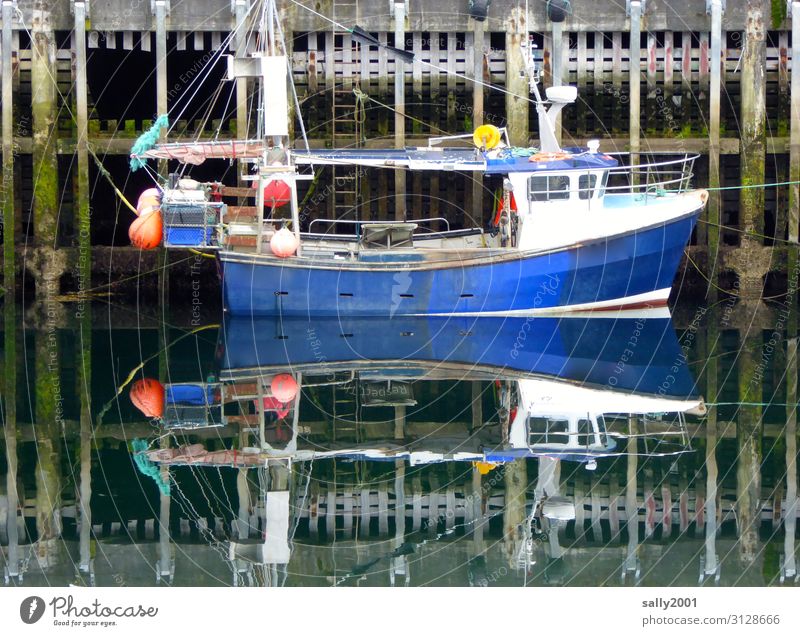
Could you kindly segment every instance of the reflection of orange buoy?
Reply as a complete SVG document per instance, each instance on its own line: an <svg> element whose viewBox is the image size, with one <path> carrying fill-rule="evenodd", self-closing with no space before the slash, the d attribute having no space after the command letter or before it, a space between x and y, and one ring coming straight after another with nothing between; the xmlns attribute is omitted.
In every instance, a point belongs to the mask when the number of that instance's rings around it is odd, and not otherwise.
<svg viewBox="0 0 800 636"><path fill-rule="evenodd" d="M145 378L134 383L131 388L129 395L132 402L144 415L150 418L157 418L163 416L164 408L165 394L163 385L157 380L150 378Z"/></svg>
<svg viewBox="0 0 800 636"><path fill-rule="evenodd" d="M491 462L477 461L473 462L473 466L478 470L479 474L484 475L488 474L492 469L496 468L497 464Z"/></svg>
<svg viewBox="0 0 800 636"><path fill-rule="evenodd" d="M273 397L285 404L292 401L296 397L298 390L298 386L293 376L287 373L275 375L271 382L271 390Z"/></svg>
<svg viewBox="0 0 800 636"><path fill-rule="evenodd" d="M274 208L282 207L291 201L291 188L287 183L281 180L272 180L264 187L264 206Z"/></svg>
<svg viewBox="0 0 800 636"><path fill-rule="evenodd" d="M138 217L131 225L129 229L129 237L132 244L137 247L143 250L155 249L161 242L163 230L163 223L160 211L154 211L154 212Z"/></svg>
<svg viewBox="0 0 800 636"><path fill-rule="evenodd" d="M282 258L286 258L294 255L299 244L297 237L294 233L286 228L282 228L273 235L270 241L270 247L274 255Z"/></svg>
<svg viewBox="0 0 800 636"><path fill-rule="evenodd" d="M137 203L136 210L137 216L144 216L153 212L160 211L161 197L160 191L156 188L150 188L141 193Z"/></svg>

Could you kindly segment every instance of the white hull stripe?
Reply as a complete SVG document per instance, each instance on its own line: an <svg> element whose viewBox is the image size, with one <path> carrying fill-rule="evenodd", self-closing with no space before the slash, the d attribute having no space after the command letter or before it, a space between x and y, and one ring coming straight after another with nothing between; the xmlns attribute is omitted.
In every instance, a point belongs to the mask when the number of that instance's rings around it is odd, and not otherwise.
<svg viewBox="0 0 800 636"><path fill-rule="evenodd" d="M576 317L588 312L591 316L606 315L613 315L620 311L635 309L650 317L669 317L666 305L671 288L662 289L622 298L594 302L544 308L536 308L502 311L489 311L461 312L427 314L409 314L415 316L479 316L483 317L492 316L537 316L541 315L554 316L565 314Z"/></svg>

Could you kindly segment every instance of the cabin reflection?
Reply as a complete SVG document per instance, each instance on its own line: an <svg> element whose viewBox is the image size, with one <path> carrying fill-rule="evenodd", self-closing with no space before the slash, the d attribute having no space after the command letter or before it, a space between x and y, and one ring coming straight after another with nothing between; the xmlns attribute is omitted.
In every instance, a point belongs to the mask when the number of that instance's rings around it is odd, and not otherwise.
<svg viewBox="0 0 800 636"><path fill-rule="evenodd" d="M287 330L268 332L273 358L260 346L257 365L225 366L225 343L237 343L238 334L221 331L212 376L170 371L159 433L137 420L85 429L76 421L65 422L63 450L95 446L90 453L79 453L74 471L60 467L61 498L45 502L32 476L38 441L28 423L5 421L0 504L0 539L5 579L31 585L55 581L108 585L151 585L159 580L175 584L318 585L451 584L455 585L784 584L795 581L796 481L796 458L796 426L764 424L764 439L786 448L760 467L759 505L748 528L737 523L741 505L741 484L735 475L738 441L715 405L703 416L698 391L669 395L638 391L636 385L599 393L603 400L623 400L627 406L588 403L584 394L567 413L560 406L532 412L524 382L543 382L543 386L601 392L593 381L615 371L614 329L596 351L580 349L590 341L574 338L574 322L525 350L529 358L499 360L496 349L469 358L469 348L447 346L464 356L433 359L433 353L365 357L365 340L336 335L353 357L328 358L323 368L309 343L308 359L288 364ZM168 493L133 467L125 440L150 437L147 456ZM51 507L60 520L56 542L42 543L36 512ZM293 399L273 401L272 379L287 372L299 387ZM648 347L650 375L617 373L623 382L638 375L655 382L659 346ZM755 558L744 560L741 538L740 532L755 532ZM632 407L633 400L671 400L674 410ZM680 347L664 339L663 373ZM572 355L559 356L551 344L554 334ZM708 377L702 377L706 394L719 395ZM71 480L85 474L82 492L70 487ZM581 331L598 341L595 322ZM676 340L669 320L659 329Z"/></svg>

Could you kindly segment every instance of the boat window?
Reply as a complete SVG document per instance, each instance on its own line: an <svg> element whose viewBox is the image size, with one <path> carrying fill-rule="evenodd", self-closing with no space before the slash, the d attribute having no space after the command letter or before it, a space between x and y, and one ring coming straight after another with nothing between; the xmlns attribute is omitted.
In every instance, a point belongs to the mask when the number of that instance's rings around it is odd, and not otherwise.
<svg viewBox="0 0 800 636"><path fill-rule="evenodd" d="M589 199L592 197L596 182L598 177L594 174L588 174L584 175L580 175L578 183L579 198L583 200Z"/></svg>
<svg viewBox="0 0 800 636"><path fill-rule="evenodd" d="M600 441L601 445L606 446L608 445L607 431L605 419L603 415L598 415L597 420L598 432L600 437Z"/></svg>
<svg viewBox="0 0 800 636"><path fill-rule="evenodd" d="M566 419L556 419L545 417L530 417L528 421L529 431L529 444L557 443L564 444L568 443L568 429L569 421Z"/></svg>
<svg viewBox="0 0 800 636"><path fill-rule="evenodd" d="M529 201L541 201L569 199L569 177L566 175L536 175L529 178Z"/></svg>
<svg viewBox="0 0 800 636"><path fill-rule="evenodd" d="M589 445L595 443L593 427L590 419L581 418L578 422L578 432L577 441L578 445Z"/></svg>
<svg viewBox="0 0 800 636"><path fill-rule="evenodd" d="M602 198L604 196L608 181L609 175L609 171L604 171L602 175L600 189L599 188L598 198Z"/></svg>

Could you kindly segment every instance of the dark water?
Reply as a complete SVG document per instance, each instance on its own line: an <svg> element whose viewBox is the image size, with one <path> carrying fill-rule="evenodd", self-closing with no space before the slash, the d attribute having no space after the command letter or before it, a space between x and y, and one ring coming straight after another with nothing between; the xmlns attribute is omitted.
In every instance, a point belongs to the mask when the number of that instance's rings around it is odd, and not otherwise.
<svg viewBox="0 0 800 636"><path fill-rule="evenodd" d="M15 369L3 368L4 437L0 465L0 535L3 564L11 585L169 585L491 585L775 585L794 568L797 468L795 410L796 374L788 363L796 346L773 321L746 329L734 323L723 302L708 310L688 302L675 308L672 323L637 344L636 362L619 358L634 323L607 333L591 321L574 337L577 323L527 324L520 357L508 355L526 323L411 325L401 323L298 325L255 322L236 332L215 324L216 317L183 316L166 326L136 318L136 307L96 306L90 346L79 329L31 329L3 335L4 354L12 346L18 355ZM535 376L582 386L624 387L627 394L704 396L709 413L679 420L672 413L605 420L614 449L516 457L479 467L474 453L508 450L507 399L520 380ZM236 387L223 406L168 407L162 419L147 418L129 399L130 387L144 377L166 384L211 385L209 396ZM219 460L208 465L168 466L134 459L135 443L149 449L195 447ZM247 391L247 382L264 377L266 388L281 369L292 371L302 386L300 401L256 406L266 389ZM262 443L273 450L273 459L242 469L231 464ZM534 514L545 495L570 509L565 520ZM90 362L91 382L84 385L77 373L82 352ZM15 491L19 499L16 538L7 512ZM345 457L319 457L336 450ZM460 342L483 343L472 350Z"/></svg>

